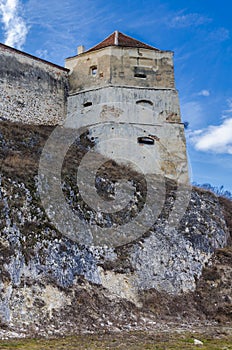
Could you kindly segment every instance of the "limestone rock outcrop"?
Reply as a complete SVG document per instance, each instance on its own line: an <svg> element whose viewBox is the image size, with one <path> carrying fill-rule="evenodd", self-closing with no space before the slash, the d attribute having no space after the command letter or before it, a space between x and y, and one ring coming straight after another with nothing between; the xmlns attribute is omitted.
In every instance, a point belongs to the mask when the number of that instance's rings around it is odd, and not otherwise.
<svg viewBox="0 0 232 350"><path fill-rule="evenodd" d="M60 233L53 223L49 220L42 205L37 187L38 177L38 162L41 151L48 136L52 131L52 127L26 126L2 121L0 131L1 163L0 212L0 301L0 314L1 324L5 327L29 329L34 332L44 331L65 333L74 329L88 330L98 328L114 329L128 325L136 328L141 322L141 315L151 311L149 320L158 315L145 307L148 299L144 297L150 291L155 291L155 295L166 295L166 298L183 298L196 290L204 268L210 265L216 249L227 246L229 232L219 199L212 193L193 188L184 214L175 228L169 218L177 198L177 188L174 182L167 181L165 187L165 200L156 222L142 235L122 246L112 247L81 244ZM63 177L63 190L68 203L84 222L91 222L97 225L116 226L133 219L143 207L146 190L145 184L141 176L128 168L109 162L96 176L96 186L100 195L111 200L117 195L117 177L126 176L126 181L134 183L135 193L130 205L116 215L112 214L104 215L86 207L75 185L75 172L81 157L92 146L87 133L86 137L78 140L64 162ZM184 190L179 196L186 195Z"/></svg>

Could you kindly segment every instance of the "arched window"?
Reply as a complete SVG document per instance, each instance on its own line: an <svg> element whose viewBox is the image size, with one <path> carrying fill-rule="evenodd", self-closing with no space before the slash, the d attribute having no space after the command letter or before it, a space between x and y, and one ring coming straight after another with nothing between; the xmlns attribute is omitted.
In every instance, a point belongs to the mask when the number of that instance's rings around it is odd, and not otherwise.
<svg viewBox="0 0 232 350"><path fill-rule="evenodd" d="M144 137L138 137L137 141L138 141L139 144L141 144L154 145L155 140L151 137L147 136L142 136Z"/></svg>
<svg viewBox="0 0 232 350"><path fill-rule="evenodd" d="M153 102L149 100L143 99L136 101L136 104L139 105L146 107L152 108L150 107L153 106Z"/></svg>

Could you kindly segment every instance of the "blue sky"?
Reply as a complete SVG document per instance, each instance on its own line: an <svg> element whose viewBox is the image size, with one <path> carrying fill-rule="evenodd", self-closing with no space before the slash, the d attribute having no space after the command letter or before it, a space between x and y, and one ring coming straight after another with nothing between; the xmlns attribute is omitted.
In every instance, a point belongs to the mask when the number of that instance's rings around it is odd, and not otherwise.
<svg viewBox="0 0 232 350"><path fill-rule="evenodd" d="M87 49L101 41L113 31L118 30L135 38L161 49L174 51L176 86L179 92L182 116L182 121L189 121L189 127L186 133L189 158L192 170L192 179L199 183L210 183L217 186L223 186L232 192L232 64L232 26L231 22L232 4L231 0L169 0L165 1L151 0L107 0L72 0L59 2L54 0L0 0L1 25L0 30L0 41L14 47L58 64L63 65L65 58L76 54L76 46L83 44Z"/></svg>

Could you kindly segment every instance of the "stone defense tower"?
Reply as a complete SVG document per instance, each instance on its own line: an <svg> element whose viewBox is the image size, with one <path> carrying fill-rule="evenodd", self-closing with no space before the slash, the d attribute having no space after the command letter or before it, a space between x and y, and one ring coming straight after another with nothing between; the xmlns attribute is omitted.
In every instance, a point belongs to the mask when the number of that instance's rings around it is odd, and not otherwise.
<svg viewBox="0 0 232 350"><path fill-rule="evenodd" d="M92 48L85 52L83 46L78 46L78 55L66 59L66 66L70 71L69 81L70 87L68 103L68 114L87 121L90 139L95 141L98 152L109 157L109 153L114 156L120 147L119 154L124 147L126 159L131 159L135 163L139 163L145 173L157 173L186 184L188 180L188 173L184 127L181 122L178 96L174 79L173 52L160 50L132 38L117 31ZM123 143L123 139L127 139L127 143ZM109 152L109 146L110 142L112 146Z"/></svg>

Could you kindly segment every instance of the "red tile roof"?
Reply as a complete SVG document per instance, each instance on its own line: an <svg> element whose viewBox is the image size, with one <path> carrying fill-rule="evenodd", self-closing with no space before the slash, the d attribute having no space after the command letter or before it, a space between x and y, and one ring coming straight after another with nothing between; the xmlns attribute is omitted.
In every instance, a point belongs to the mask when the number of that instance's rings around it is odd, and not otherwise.
<svg viewBox="0 0 232 350"><path fill-rule="evenodd" d="M107 47L112 46L129 47L142 48L153 50L160 51L160 50L156 48L139 41L124 34L120 32L116 31L113 33L100 43L95 46L87 51L85 52L89 52L97 50L103 48Z"/></svg>

